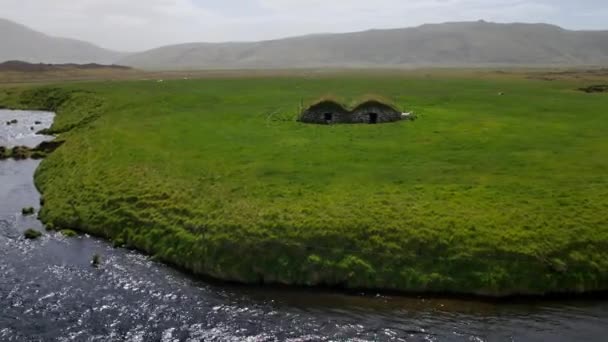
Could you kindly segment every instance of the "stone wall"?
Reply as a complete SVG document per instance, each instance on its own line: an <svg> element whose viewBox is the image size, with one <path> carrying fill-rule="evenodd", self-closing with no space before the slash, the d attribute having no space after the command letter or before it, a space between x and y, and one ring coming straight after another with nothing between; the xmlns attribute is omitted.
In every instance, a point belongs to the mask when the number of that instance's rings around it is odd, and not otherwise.
<svg viewBox="0 0 608 342"><path fill-rule="evenodd" d="M366 124L373 123L382 123L393 122L401 120L402 113L398 111L387 105L382 104L377 102L369 102L360 105L355 108L351 113L351 123L362 123ZM373 115L376 118L372 118Z"/></svg>
<svg viewBox="0 0 608 342"><path fill-rule="evenodd" d="M301 115L299 119L302 122L323 124L346 123L350 121L350 113L343 107L339 104L331 101L325 101L314 105L304 111ZM329 123L326 119L326 115L331 114L331 119Z"/></svg>

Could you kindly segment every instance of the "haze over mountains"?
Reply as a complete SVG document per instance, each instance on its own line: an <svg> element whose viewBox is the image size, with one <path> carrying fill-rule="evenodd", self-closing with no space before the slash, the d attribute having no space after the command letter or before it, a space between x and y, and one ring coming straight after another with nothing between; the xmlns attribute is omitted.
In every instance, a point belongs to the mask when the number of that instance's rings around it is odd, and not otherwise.
<svg viewBox="0 0 608 342"><path fill-rule="evenodd" d="M54 37L43 34L11 21L0 18L0 62L12 60L17 60L35 63L112 63L127 55L125 54L100 48L92 44L78 40Z"/></svg>
<svg viewBox="0 0 608 342"><path fill-rule="evenodd" d="M167 46L139 53L128 54L102 49L91 44L75 40L51 37L6 20L0 20L0 62L8 60L19 60L48 63L112 63L147 69L210 69L257 68L352 67L481 66L608 66L608 31L571 31L547 24L496 24L482 21L423 25L419 27L338 34L320 34L257 42L193 43Z"/></svg>

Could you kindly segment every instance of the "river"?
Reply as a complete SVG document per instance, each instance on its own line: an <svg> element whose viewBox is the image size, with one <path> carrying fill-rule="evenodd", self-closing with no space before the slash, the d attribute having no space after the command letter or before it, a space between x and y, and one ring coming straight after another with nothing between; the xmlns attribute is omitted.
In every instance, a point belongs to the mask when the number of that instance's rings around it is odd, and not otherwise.
<svg viewBox="0 0 608 342"><path fill-rule="evenodd" d="M0 341L334 341L604 341L608 332L608 301L594 300L490 302L486 301L396 297L370 294L355 296L316 290L263 288L211 283L194 278L156 262L137 252L114 248L104 241L87 236L67 238L58 233L46 233L41 239L32 241L23 239L23 232L29 228L45 231L35 216L23 216L20 209L31 206L38 208L39 194L33 184L33 174L40 161L30 160L20 161L0 160ZM53 119L53 113L37 112L21 112L0 110L0 146L33 145L49 138L34 134L37 130L49 126ZM94 253L102 255L103 265L99 268L91 267L90 262ZM13 118L19 120L16 124L4 125Z"/></svg>

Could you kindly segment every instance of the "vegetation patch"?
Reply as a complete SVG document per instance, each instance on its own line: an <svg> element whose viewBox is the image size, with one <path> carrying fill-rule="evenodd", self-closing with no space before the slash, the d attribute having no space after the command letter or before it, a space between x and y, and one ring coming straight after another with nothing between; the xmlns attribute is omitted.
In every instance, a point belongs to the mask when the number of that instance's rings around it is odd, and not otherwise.
<svg viewBox="0 0 608 342"><path fill-rule="evenodd" d="M27 207L22 209L22 215L26 215L25 216L29 215L33 215L35 213L35 209L32 207Z"/></svg>
<svg viewBox="0 0 608 342"><path fill-rule="evenodd" d="M0 63L0 71L13 71L30 73L34 73L54 71L86 70L91 69L130 70L131 68L125 66L113 65L104 65L95 63L83 64L76 64L72 63L62 64L29 63L24 61L13 60Z"/></svg>
<svg viewBox="0 0 608 342"><path fill-rule="evenodd" d="M21 160L30 158L35 159L42 159L59 147L65 142L63 140L56 141L44 142L33 148L25 146L16 146L12 148L7 148L0 146L0 160L7 159L11 158L17 160Z"/></svg>
<svg viewBox="0 0 608 342"><path fill-rule="evenodd" d="M60 230L60 233L66 237L70 238L78 236L78 233L76 231L68 229L62 229L64 230Z"/></svg>
<svg viewBox="0 0 608 342"><path fill-rule="evenodd" d="M34 179L44 198L40 216L45 224L102 236L198 274L247 283L272 283L491 295L569 293L608 290L608 109L606 99L572 91L580 81L560 79L544 83L517 75L451 76L429 71L429 76L350 74L303 77L212 78L196 80L93 82L51 88L12 90L0 103L56 105L57 117L52 129L62 132L63 145L42 161ZM383 125L303 125L292 119L299 115L301 99L316 98L333 88L346 103L364 93L379 92L394 100L399 108L414 108L424 120ZM268 117L285 117L291 120L272 120Z"/></svg>
<svg viewBox="0 0 608 342"><path fill-rule="evenodd" d="M41 237L42 235L42 233L36 230L32 229L27 229L24 233L24 237L29 240L35 240Z"/></svg>
<svg viewBox="0 0 608 342"><path fill-rule="evenodd" d="M586 87L580 88L578 89L581 91L588 93L599 93L608 92L608 84L604 85L594 85Z"/></svg>

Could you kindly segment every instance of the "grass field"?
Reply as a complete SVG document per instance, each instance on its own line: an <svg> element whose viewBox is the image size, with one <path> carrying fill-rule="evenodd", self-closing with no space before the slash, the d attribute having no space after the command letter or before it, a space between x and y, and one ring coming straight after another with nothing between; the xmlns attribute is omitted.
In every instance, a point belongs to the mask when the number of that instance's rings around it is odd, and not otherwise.
<svg viewBox="0 0 608 342"><path fill-rule="evenodd" d="M0 88L0 104L10 107L55 109L58 114L53 129L65 143L41 163L35 179L44 197L43 220L56 228L86 231L147 252L194 273L238 282L333 286L427 292L471 293L486 295L535 294L608 290L608 94L586 94L576 89L607 79L559 76L550 81L525 74L433 71L423 72L299 73L295 75L208 77L201 79L153 81L105 81L63 84L38 88ZM349 100L372 92L390 98L405 111L415 111L419 120L380 125L311 125L295 122L301 104L329 93Z"/></svg>

